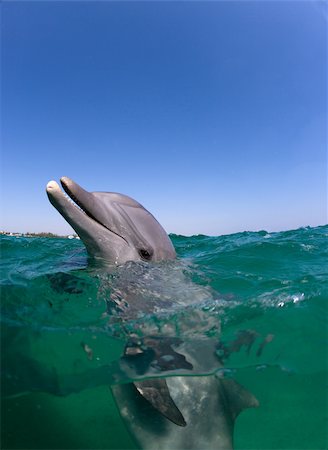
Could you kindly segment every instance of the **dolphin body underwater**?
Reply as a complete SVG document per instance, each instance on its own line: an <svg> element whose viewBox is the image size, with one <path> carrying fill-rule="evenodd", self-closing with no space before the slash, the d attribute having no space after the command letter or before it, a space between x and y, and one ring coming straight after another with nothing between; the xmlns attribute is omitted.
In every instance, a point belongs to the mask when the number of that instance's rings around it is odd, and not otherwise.
<svg viewBox="0 0 328 450"><path fill-rule="evenodd" d="M258 401L252 394L232 379L223 378L217 375L195 376L184 376L176 375L165 378L150 378L132 383L111 386L112 393L123 420L139 448L146 450L182 450L189 449L214 450L233 449L233 433L235 418L246 408L258 406ZM74 229L84 243L90 258L105 266L122 265L130 261L147 261L156 262L176 259L176 252L166 232L153 216L141 205L130 197L121 194L108 192L88 192L66 176L60 180L66 196L55 181L50 181L46 189L50 202Z"/></svg>

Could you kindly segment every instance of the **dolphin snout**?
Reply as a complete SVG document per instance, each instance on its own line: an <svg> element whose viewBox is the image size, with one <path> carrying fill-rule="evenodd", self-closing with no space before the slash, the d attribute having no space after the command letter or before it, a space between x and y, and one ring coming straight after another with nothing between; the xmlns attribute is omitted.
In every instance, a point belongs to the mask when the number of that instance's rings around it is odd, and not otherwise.
<svg viewBox="0 0 328 450"><path fill-rule="evenodd" d="M60 188L57 182L53 180L52 180L48 182L46 187L46 191L48 192L56 190L60 190Z"/></svg>

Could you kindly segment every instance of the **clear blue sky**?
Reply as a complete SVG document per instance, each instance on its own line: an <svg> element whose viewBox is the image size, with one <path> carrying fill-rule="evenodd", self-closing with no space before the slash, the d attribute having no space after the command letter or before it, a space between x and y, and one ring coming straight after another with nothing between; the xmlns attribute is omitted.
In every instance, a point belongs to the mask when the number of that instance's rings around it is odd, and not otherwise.
<svg viewBox="0 0 328 450"><path fill-rule="evenodd" d="M169 233L218 235L237 231L265 229L271 231L326 224L327 56L327 3L314 1L200 2L23 2L2 2L2 154L1 169L2 211L0 229L15 231L50 231L67 234L70 228L47 200L44 187L49 180L69 176L89 190L113 191L125 193L137 199L156 216Z"/></svg>

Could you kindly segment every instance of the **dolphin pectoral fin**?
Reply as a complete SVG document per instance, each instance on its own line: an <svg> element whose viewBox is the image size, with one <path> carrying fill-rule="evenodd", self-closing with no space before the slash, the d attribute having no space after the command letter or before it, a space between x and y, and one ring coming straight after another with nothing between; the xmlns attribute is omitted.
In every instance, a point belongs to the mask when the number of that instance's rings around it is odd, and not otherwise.
<svg viewBox="0 0 328 450"><path fill-rule="evenodd" d="M142 396L158 411L169 420L177 425L183 427L187 425L182 414L174 402L171 396L167 385L165 379L152 379L139 382L135 382L134 385L141 396Z"/></svg>
<svg viewBox="0 0 328 450"><path fill-rule="evenodd" d="M226 405L226 408L230 413L233 422L237 417L244 409L251 408L259 406L259 402L253 394L247 390L241 385L232 379L221 379L220 382L223 392Z"/></svg>

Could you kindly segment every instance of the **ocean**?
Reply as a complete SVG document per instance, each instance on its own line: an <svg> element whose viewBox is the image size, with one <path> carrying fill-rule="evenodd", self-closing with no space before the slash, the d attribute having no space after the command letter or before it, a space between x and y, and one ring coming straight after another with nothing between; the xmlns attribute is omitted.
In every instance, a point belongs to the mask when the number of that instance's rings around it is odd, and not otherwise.
<svg viewBox="0 0 328 450"><path fill-rule="evenodd" d="M156 264L130 263L110 271L87 265L87 254L81 241L61 238L36 238L1 236L1 449L134 449L135 445L122 422L109 388L110 384L125 383L144 378L190 374L204 376L215 373L232 378L242 385L258 399L260 407L244 410L235 422L234 449L328 449L327 339L328 271L327 226L271 233L265 231L240 233L215 237L201 235L189 237L170 235L179 256L177 261ZM144 342L151 335L169 349L169 359L176 358L175 366L145 361L128 364L121 359L127 344L135 339ZM179 349L186 345L196 347L207 342L214 352L198 351L193 366L179 357Z"/></svg>

